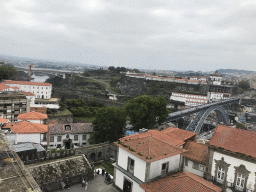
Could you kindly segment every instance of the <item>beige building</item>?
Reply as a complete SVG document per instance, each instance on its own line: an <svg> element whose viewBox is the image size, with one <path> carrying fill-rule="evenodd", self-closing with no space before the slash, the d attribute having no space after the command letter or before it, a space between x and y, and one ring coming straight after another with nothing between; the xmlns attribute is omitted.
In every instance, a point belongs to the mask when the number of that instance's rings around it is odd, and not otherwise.
<svg viewBox="0 0 256 192"><path fill-rule="evenodd" d="M27 96L22 93L18 92L3 92L1 93L0 94L0 117L7 119L9 119L11 122L16 121L17 121L17 116L22 113L25 113L30 111L30 100L25 97Z"/></svg>

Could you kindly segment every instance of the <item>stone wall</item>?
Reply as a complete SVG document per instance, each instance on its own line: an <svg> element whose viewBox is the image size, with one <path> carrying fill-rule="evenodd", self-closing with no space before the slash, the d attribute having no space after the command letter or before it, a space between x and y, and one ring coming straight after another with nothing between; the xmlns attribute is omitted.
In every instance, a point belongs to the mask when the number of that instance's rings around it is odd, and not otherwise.
<svg viewBox="0 0 256 192"><path fill-rule="evenodd" d="M28 164L27 168L38 184L46 190L51 191L61 189L61 181L66 182L66 178L68 177L69 185L73 185L79 183L84 179L89 180L94 178L94 167L91 166L89 162L84 155L80 156L74 156L63 159L59 159L49 162L45 162L37 164L29 165Z"/></svg>

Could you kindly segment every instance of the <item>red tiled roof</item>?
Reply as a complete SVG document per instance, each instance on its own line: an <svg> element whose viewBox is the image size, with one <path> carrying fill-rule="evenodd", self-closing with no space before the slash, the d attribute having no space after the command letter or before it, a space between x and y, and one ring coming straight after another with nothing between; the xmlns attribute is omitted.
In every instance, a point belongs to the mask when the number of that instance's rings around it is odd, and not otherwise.
<svg viewBox="0 0 256 192"><path fill-rule="evenodd" d="M114 143L118 146L138 157L143 160L149 162L151 162L170 157L186 152L186 150L182 148L172 145L170 141L168 142L160 139L154 136L158 136L152 132L148 132L146 133L133 135L119 139L119 141ZM168 137L167 134L165 137L169 138Z"/></svg>
<svg viewBox="0 0 256 192"><path fill-rule="evenodd" d="M6 84L14 84L25 85L29 85L44 86L49 86L53 85L49 83L35 82L21 81L6 80L3 82Z"/></svg>
<svg viewBox="0 0 256 192"><path fill-rule="evenodd" d="M6 123L10 120L4 118L0 118L0 123Z"/></svg>
<svg viewBox="0 0 256 192"><path fill-rule="evenodd" d="M15 90L18 90L20 88L16 86L14 87L9 87Z"/></svg>
<svg viewBox="0 0 256 192"><path fill-rule="evenodd" d="M68 133L88 133L93 132L93 130L92 123L69 123L65 124L49 124L49 134L52 135L62 135ZM65 129L65 125L70 125L71 129L71 131L66 131Z"/></svg>
<svg viewBox="0 0 256 192"><path fill-rule="evenodd" d="M145 182L139 186L147 192L193 192L221 192L222 190L221 188L189 172L182 173L180 172L165 177L155 181L150 182L146 184Z"/></svg>
<svg viewBox="0 0 256 192"><path fill-rule="evenodd" d="M0 83L0 91L2 91L6 89L11 88L3 83Z"/></svg>
<svg viewBox="0 0 256 192"><path fill-rule="evenodd" d="M35 94L30 92L21 92L28 96L35 96Z"/></svg>
<svg viewBox="0 0 256 192"><path fill-rule="evenodd" d="M48 125L33 123L31 123L27 121L20 121L22 122L14 123L8 123L2 128L10 128L12 129L12 133L25 134L31 134L40 133L44 133L48 132Z"/></svg>
<svg viewBox="0 0 256 192"><path fill-rule="evenodd" d="M46 114L41 113L32 111L32 112L27 113L19 114L17 118L19 120L43 120L48 119L48 115Z"/></svg>
<svg viewBox="0 0 256 192"><path fill-rule="evenodd" d="M256 132L230 127L222 125L218 125L211 139L209 144L218 147L220 147L233 152L238 152L246 155L249 156L249 155L255 158L256 158Z"/></svg>
<svg viewBox="0 0 256 192"><path fill-rule="evenodd" d="M120 138L123 140L127 140L136 138L140 137L144 137L150 135L151 135L160 140L162 140L167 143L172 145L178 147L184 144L185 143L183 139L178 138L169 136L170 135L164 134L164 132L163 131L153 130L148 130L148 132L142 134L136 133L138 134L134 134L126 137Z"/></svg>
<svg viewBox="0 0 256 192"><path fill-rule="evenodd" d="M191 138L195 136L196 134L196 133L181 129L172 127L170 127L166 129L161 132L163 133L174 138L179 139L183 141L187 141L186 140Z"/></svg>
<svg viewBox="0 0 256 192"><path fill-rule="evenodd" d="M183 153L183 156L188 159L195 161L202 164L206 165L208 158L208 145L206 145L194 142L195 141L189 141L185 144L184 148L189 151Z"/></svg>
<svg viewBox="0 0 256 192"><path fill-rule="evenodd" d="M47 107L30 107L30 111L32 111L46 114L47 112Z"/></svg>

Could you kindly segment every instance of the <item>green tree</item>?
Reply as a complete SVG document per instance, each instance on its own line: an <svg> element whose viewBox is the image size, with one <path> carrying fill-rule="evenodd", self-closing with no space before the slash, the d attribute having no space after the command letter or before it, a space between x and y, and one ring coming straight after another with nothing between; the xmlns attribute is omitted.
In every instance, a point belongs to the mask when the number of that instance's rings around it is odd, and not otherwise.
<svg viewBox="0 0 256 192"><path fill-rule="evenodd" d="M18 73L15 67L11 65L4 65L0 66L0 80L5 79L10 79Z"/></svg>
<svg viewBox="0 0 256 192"><path fill-rule="evenodd" d="M96 113L95 120L93 121L94 133L91 139L94 143L100 143L108 141L111 142L117 141L120 138L124 136L124 129L126 125L126 114L125 109L118 107L106 107L104 108L99 108Z"/></svg>
<svg viewBox="0 0 256 192"><path fill-rule="evenodd" d="M239 82L238 86L244 90L246 90L250 88L250 85L248 81L245 81L243 80Z"/></svg>
<svg viewBox="0 0 256 192"><path fill-rule="evenodd" d="M126 111L130 118L131 122L134 128L134 130L139 131L139 129L144 128L151 129L153 128L155 124L160 124L165 121L168 115L168 111L166 107L167 103L164 97L160 96L157 96L152 99L150 96L146 95L142 95L128 101L125 106Z"/></svg>

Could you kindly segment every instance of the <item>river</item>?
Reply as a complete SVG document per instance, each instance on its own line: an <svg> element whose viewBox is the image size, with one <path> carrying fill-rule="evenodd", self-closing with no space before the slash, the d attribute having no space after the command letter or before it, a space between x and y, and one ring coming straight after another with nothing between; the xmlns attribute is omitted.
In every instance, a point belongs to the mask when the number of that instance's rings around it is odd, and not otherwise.
<svg viewBox="0 0 256 192"><path fill-rule="evenodd" d="M38 76L34 74L30 77L34 78L34 79L30 81L35 82L45 82L47 78L48 80L49 76Z"/></svg>

